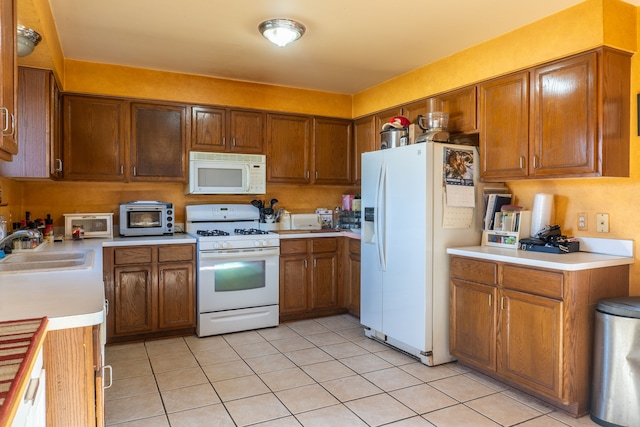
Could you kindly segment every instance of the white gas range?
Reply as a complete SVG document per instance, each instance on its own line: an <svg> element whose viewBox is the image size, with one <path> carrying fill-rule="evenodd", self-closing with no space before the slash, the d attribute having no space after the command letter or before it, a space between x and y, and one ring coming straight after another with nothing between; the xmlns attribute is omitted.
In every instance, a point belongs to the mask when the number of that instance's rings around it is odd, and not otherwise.
<svg viewBox="0 0 640 427"><path fill-rule="evenodd" d="M186 231L197 239L198 252L197 291L197 306L198 318L196 331L198 336L206 336L276 326L279 318L279 255L280 239L277 233L260 230L259 209L249 204L206 204L186 206Z"/></svg>

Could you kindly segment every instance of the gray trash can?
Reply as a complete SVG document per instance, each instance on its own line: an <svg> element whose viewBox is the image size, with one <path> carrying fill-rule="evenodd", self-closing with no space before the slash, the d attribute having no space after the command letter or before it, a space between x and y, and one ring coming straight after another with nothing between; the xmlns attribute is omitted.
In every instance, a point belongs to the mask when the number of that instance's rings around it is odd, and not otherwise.
<svg viewBox="0 0 640 427"><path fill-rule="evenodd" d="M628 427L632 426L640 427L640 297L621 297L598 301L596 309L594 340L592 397L591 402L591 419L598 424L609 427L622 426Z"/></svg>

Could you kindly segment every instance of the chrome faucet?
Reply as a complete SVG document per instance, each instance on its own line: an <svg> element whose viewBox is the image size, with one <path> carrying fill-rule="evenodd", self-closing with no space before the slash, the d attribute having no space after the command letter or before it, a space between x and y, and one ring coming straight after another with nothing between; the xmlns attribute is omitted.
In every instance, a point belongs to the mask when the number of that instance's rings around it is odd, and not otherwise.
<svg viewBox="0 0 640 427"><path fill-rule="evenodd" d="M17 238L24 237L28 237L30 238L37 237L39 232L35 230L18 230L0 240L0 248L4 249L6 245Z"/></svg>

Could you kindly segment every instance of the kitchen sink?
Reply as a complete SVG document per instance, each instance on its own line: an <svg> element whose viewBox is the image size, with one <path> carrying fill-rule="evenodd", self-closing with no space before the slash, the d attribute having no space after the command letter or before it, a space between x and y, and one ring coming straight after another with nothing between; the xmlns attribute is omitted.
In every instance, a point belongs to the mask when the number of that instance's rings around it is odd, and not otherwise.
<svg viewBox="0 0 640 427"><path fill-rule="evenodd" d="M70 270L81 269L88 269L93 267L94 253L93 249L84 251L71 251L49 252L23 253L18 253L7 255L4 259L0 260L0 273L24 273L48 271Z"/></svg>

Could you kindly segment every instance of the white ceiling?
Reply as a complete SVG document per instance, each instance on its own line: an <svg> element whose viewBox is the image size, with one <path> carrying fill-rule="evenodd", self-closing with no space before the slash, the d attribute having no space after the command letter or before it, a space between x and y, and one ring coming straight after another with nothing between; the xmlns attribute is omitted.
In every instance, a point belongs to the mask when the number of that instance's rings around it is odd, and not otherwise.
<svg viewBox="0 0 640 427"><path fill-rule="evenodd" d="M352 94L577 4L583 0L401 0L395 1L367 0L49 0L65 58L201 75L341 93ZM259 23L270 18L291 18L303 23L308 29L304 37L286 48L278 48L262 37L257 30ZM637 6L640 0L628 0Z"/></svg>

